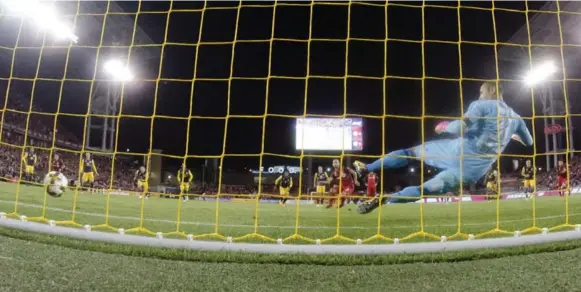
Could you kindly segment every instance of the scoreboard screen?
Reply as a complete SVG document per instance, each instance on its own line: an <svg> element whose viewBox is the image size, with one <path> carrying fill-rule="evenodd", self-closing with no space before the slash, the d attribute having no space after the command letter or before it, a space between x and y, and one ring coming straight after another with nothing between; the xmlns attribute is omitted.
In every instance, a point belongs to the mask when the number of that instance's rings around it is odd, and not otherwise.
<svg viewBox="0 0 581 292"><path fill-rule="evenodd" d="M296 135L295 144L297 150L311 150L358 151L363 149L363 130L361 118L347 118L343 119L337 118L298 118L296 122Z"/></svg>

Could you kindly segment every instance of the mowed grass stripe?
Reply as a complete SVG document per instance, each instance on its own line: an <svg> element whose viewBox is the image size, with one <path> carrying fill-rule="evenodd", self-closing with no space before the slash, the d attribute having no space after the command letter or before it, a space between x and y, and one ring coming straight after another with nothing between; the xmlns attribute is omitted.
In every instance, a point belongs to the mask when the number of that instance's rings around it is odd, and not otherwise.
<svg viewBox="0 0 581 292"><path fill-rule="evenodd" d="M256 206L255 202L245 203L223 202L191 200L184 204L177 200L153 198L145 201L143 227L155 232L171 232L177 229L177 214L180 209L180 230L188 234L207 234L216 231L216 211L218 211L218 233L227 236L239 236L254 232ZM340 210L319 208L313 205L300 205L297 225L297 205L289 205L285 207L270 203L260 203L258 207L258 227L257 232L272 238L284 238L294 234L298 224L298 234L314 239L331 237L336 234L337 224L341 235L355 239L370 237L378 233L378 211L365 215L356 214L355 205L349 205ZM458 231L458 211L462 212L460 232L477 234L488 231L496 227L497 211L496 201L490 202L465 202L461 204L423 204L424 214L424 231L439 235L452 235ZM399 204L384 206L381 213L381 234L390 237L402 237L420 230L420 204ZM521 230L533 226L533 200L506 200L500 202L499 228L509 231ZM141 201L132 196L119 196L111 195L109 205L109 224L114 227L127 229L139 226ZM98 194L78 193L75 212L75 221L80 224L98 225L105 222L107 196ZM536 199L536 218L538 227L552 227L565 223L565 199L557 197L541 197ZM18 198L18 213L30 217L41 216L44 196L41 188L29 186L20 186ZM58 221L72 219L75 192L70 191L60 198L47 197L46 206L46 218ZM0 184L0 212L13 213L17 186L13 184ZM581 196L571 196L569 200L569 224L581 223Z"/></svg>
<svg viewBox="0 0 581 292"><path fill-rule="evenodd" d="M181 221L180 224L215 226L215 222L199 222ZM110 215L110 218L121 219L133 221L139 221L140 217L118 216ZM310 226L298 225L302 229L316 229L321 228L334 229L337 227L323 226ZM367 226L343 226L344 229L377 229L377 227ZM265 225L261 225L260 228L273 228L294 229L296 226L285 226ZM78 211L75 213L90 216L103 218L106 216L101 213L90 213ZM220 226L229 227L238 227L243 228L252 227L255 225L231 224L220 224ZM144 218L145 221L160 222L174 224L178 222L174 220L161 220ZM485 222L483 223L468 223L462 225L469 226L478 226L496 224L496 222ZM62 209L58 208L46 207L47 210L68 213L72 213L72 210L68 209ZM540 220L560 218L564 218L566 215L556 215L552 216L539 217L536 219ZM42 205L20 203L17 205L25 207L37 208L42 209ZM508 223L530 221L530 219L518 219L514 220L501 220L500 223ZM413 226L393 226L390 228L419 228L421 225L415 225ZM0 200L0 204L14 205L14 201L6 201ZM457 224L451 224L447 225L441 224L437 226L457 227ZM576 213L568 215L571 217L581 216L581 213ZM429 225L423 225L426 227L432 227Z"/></svg>

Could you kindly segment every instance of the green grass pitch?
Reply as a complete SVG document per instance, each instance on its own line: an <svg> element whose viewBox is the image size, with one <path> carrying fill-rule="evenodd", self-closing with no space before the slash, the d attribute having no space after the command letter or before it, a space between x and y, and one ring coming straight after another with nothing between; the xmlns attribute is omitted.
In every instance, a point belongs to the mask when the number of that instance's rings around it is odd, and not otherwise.
<svg viewBox="0 0 581 292"><path fill-rule="evenodd" d="M357 214L355 205L350 204L339 210L335 208L327 209L308 204L301 204L298 209L294 203L283 207L273 203L237 202L223 202L192 200L182 204L176 199L152 198L143 202L143 227L153 232L171 233L178 229L178 209L180 215L179 231L189 234L198 235L217 233L224 236L239 237L256 232L273 239L290 237L296 233L313 240L331 238L337 234L352 239L367 239L379 233L385 237L400 238L421 230L421 207L423 211L424 231L439 236L450 236L458 232L460 222L460 231L465 234L480 234L496 228L498 209L499 229L511 232L532 227L549 228L565 224L581 223L581 196L570 196L568 202L562 197L539 197L534 200L505 200L486 202L470 202L442 204L400 204L383 206L380 218L378 211L365 215ZM0 212L12 213L17 205L17 214L31 218L44 216L48 220L67 221L73 218L76 223L95 226L106 223L107 195L78 192L74 209L75 191L69 190L60 198L46 197L40 187L2 183L0 187ZM139 227L141 222L141 201L134 196L110 195L108 223L111 227L128 229ZM565 215L568 203L568 223ZM461 220L457 219L461 211Z"/></svg>
<svg viewBox="0 0 581 292"><path fill-rule="evenodd" d="M564 246L551 252L513 253L491 258L475 256L472 250L469 260L429 261L445 257L442 255L431 255L428 259L404 264L397 257L390 262L399 264L378 264L372 260L383 256L369 256L348 257L324 256L325 264L313 264L313 259L297 259L306 255L295 255L284 258L305 262L300 264L290 264L274 255L265 255L260 258L266 262L256 261L258 255L204 253L212 256L190 261L178 259L178 255L183 256L190 253L164 250L172 256L161 257L150 248L143 247L128 249L124 247L7 230L0 228L0 268L6 275L0 283L0 291L212 291L432 291L577 291L581 285L581 279L578 275L578 266L581 259L581 248ZM231 263L232 258L244 255L244 259L238 259ZM498 249L494 253L503 253Z"/></svg>

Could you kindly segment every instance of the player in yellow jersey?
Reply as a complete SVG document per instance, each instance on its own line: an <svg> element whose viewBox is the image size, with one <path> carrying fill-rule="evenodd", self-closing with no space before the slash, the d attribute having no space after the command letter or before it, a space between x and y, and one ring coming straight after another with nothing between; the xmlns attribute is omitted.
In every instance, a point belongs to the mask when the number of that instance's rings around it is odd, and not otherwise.
<svg viewBox="0 0 581 292"><path fill-rule="evenodd" d="M144 166L141 166L135 173L134 177L134 181L140 193L138 197L140 200L144 195L146 200L149 198L148 187L148 180L147 182L148 177L146 169Z"/></svg>
<svg viewBox="0 0 581 292"><path fill-rule="evenodd" d="M194 177L192 173L188 168L187 170L185 163L184 163L178 171L176 176L179 184L180 190L181 195L188 193L190 190L190 184L193 180ZM188 201L188 196L183 196L183 202Z"/></svg>
<svg viewBox="0 0 581 292"><path fill-rule="evenodd" d="M37 163L37 156L34 150L34 148L30 147L24 154L22 158L23 163L24 161L25 167L24 180L28 182L33 182L35 179L35 167Z"/></svg>
<svg viewBox="0 0 581 292"><path fill-rule="evenodd" d="M82 182L82 186L87 187L87 183L89 186L88 191L92 191L94 187L95 176L98 175L95 163L94 162L90 153L85 153L85 157L82 161L81 163L82 169L82 176L81 180Z"/></svg>
<svg viewBox="0 0 581 292"><path fill-rule="evenodd" d="M531 193L533 193L536 185L534 177L535 172L535 168L532 165L531 161L527 160L524 167L522 169L521 174L523 178L523 185L525 194L527 199L529 198Z"/></svg>
<svg viewBox="0 0 581 292"><path fill-rule="evenodd" d="M279 203L281 206L285 206L286 202L288 199L290 193L290 189L291 189L293 185L293 181L288 170L288 169L285 168L282 175L278 177L275 181L275 190L278 186L279 190L279 193L281 197Z"/></svg>
<svg viewBox="0 0 581 292"><path fill-rule="evenodd" d="M316 206L319 207L323 206L324 202L324 200L323 196L325 195L326 191L326 187L329 182L329 178L328 174L324 171L322 166L319 166L317 172L314 176L314 181L313 185L317 186L316 187L316 195L318 196L316 200Z"/></svg>
<svg viewBox="0 0 581 292"><path fill-rule="evenodd" d="M487 174L485 179L486 181L486 188L488 197L487 197L490 201L499 195L498 182L499 182L498 173L496 169L494 169Z"/></svg>

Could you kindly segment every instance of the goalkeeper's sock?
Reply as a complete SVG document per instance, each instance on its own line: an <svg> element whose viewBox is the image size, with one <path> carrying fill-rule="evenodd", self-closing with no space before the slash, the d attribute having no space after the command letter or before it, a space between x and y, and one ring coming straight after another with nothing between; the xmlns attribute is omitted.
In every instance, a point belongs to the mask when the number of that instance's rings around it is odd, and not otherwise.
<svg viewBox="0 0 581 292"><path fill-rule="evenodd" d="M372 172L376 172L381 171L382 165L384 169L395 168L400 168L406 166L408 163L408 157L413 157L412 152L409 148L404 150L398 150L391 152L384 157L375 161L372 163L366 165L366 170ZM408 156L404 158L403 156Z"/></svg>

